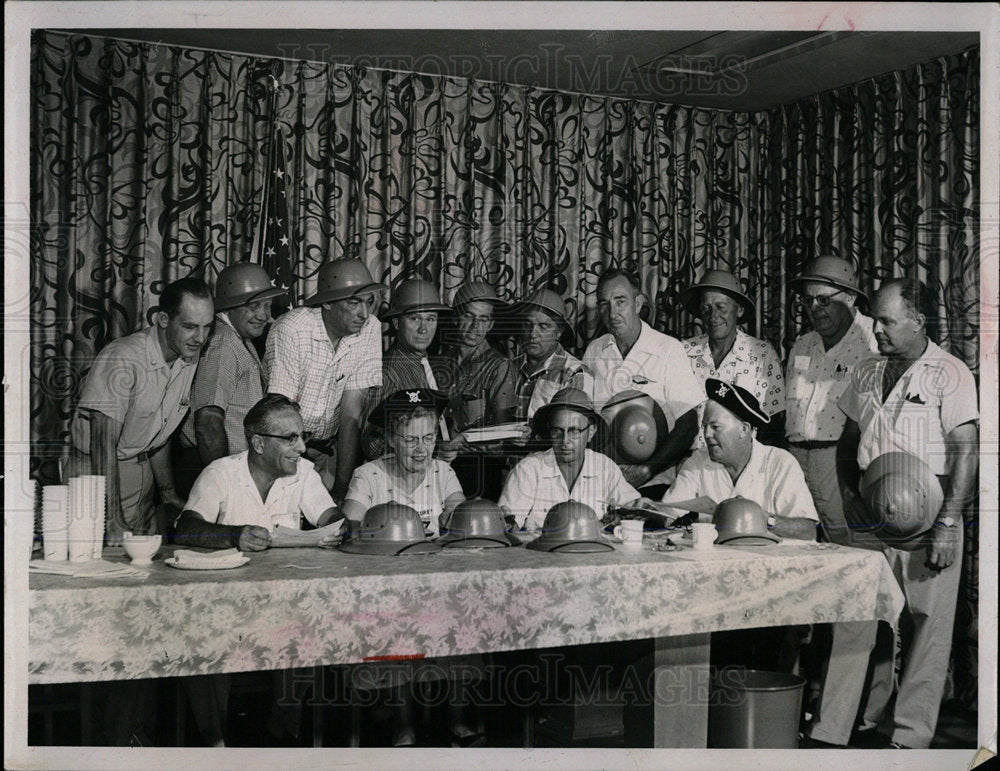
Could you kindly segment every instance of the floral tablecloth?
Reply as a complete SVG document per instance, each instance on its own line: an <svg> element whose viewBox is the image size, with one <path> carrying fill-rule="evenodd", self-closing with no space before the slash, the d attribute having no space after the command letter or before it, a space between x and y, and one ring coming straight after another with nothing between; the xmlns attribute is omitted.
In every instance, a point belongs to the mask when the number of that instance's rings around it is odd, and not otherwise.
<svg viewBox="0 0 1000 771"><path fill-rule="evenodd" d="M882 618L894 625L904 601L881 553L840 547L832 550L785 543L780 545L663 553L652 551L587 554L547 554L519 548L465 551L405 557L362 556L317 549L286 549L252 554L250 564L233 570L208 572L174 570L157 558L145 580L104 581L32 574L29 595L29 679L33 684L219 673L356 662L375 656L410 655L438 656L690 634L726 629Z"/></svg>

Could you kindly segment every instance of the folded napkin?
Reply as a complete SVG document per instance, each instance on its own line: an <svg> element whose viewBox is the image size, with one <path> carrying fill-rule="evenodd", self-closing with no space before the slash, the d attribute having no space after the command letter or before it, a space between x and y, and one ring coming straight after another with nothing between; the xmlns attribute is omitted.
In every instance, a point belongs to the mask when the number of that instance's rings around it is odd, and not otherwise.
<svg viewBox="0 0 1000 771"><path fill-rule="evenodd" d="M240 565L248 561L247 557L236 548L232 548L211 552L199 552L182 549L175 550L173 554L174 561L178 564L204 566L210 566L220 568Z"/></svg>
<svg viewBox="0 0 1000 771"><path fill-rule="evenodd" d="M95 560L74 563L66 562L49 562L42 560L31 560L29 564L29 572L62 575L77 578L134 578L143 579L148 578L149 573L143 570L126 564L110 562L103 560Z"/></svg>

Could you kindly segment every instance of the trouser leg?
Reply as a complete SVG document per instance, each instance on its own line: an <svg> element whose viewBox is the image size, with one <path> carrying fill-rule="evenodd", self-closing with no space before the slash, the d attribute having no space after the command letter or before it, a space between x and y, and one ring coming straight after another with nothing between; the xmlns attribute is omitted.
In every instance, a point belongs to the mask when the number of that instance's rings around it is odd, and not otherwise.
<svg viewBox="0 0 1000 771"><path fill-rule="evenodd" d="M836 469L836 447L824 448L808 450L792 445L790 451L803 469L805 479L820 518L823 534L828 541L844 545L851 545L850 533L843 512L843 504Z"/></svg>
<svg viewBox="0 0 1000 771"><path fill-rule="evenodd" d="M125 521L125 529L138 533L150 532L155 522L153 495L154 489L154 478L149 461L139 462L128 460L118 462L122 513Z"/></svg>
<svg viewBox="0 0 1000 771"><path fill-rule="evenodd" d="M152 746L155 740L157 708L157 682L151 679L113 681L101 684L97 692L103 704L103 726L106 742L111 746Z"/></svg>
<svg viewBox="0 0 1000 771"><path fill-rule="evenodd" d="M869 665L871 677L862 719L859 727L866 731L877 728L894 690L895 680L895 661L898 631L888 626L880 626ZM902 568L898 550L887 548L884 553L894 577L901 588L903 587Z"/></svg>
<svg viewBox="0 0 1000 771"><path fill-rule="evenodd" d="M913 634L902 672L894 713L893 741L913 748L928 748L933 737L947 675L961 567L961 550L953 564L944 570L931 570L926 566L927 552L925 548L901 553L906 601L913 620Z"/></svg>
<svg viewBox="0 0 1000 771"><path fill-rule="evenodd" d="M873 621L833 623L831 652L826 668L822 692L818 703L817 716L813 721L810 731L811 738L834 744L847 744L854 724L863 692L870 654L875 643L878 621Z"/></svg>
<svg viewBox="0 0 1000 771"><path fill-rule="evenodd" d="M200 734L205 743L211 746L221 746L224 742L228 711L228 701L232 676L228 674L214 675L195 676L182 678L182 685L187 696Z"/></svg>

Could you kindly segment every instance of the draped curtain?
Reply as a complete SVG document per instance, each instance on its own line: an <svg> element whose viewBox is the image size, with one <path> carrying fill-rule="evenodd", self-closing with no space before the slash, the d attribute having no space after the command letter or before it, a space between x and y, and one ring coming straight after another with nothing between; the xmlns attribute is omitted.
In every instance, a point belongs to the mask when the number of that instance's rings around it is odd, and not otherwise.
<svg viewBox="0 0 1000 771"><path fill-rule="evenodd" d="M294 296L311 294L318 266L326 259L356 256L389 284L420 273L439 281L447 299L467 277L489 280L508 299L547 284L569 298L579 348L597 331L595 281L612 264L640 274L653 325L681 337L696 332L696 322L680 308L679 293L710 267L727 267L743 279L758 308L749 325L784 352L804 325L791 304L786 281L817 254L837 253L859 266L866 290L888 275L916 274L936 292L940 343L978 370L978 53L968 52L761 113L726 112L571 94L471 80L243 56L76 35L36 32L32 74L32 406L36 464L54 458L66 437L68 417L89 362L108 341L146 326L163 284L190 273L211 282L224 266L247 258L254 233L270 130L280 127L290 168L289 209L296 249ZM280 85L273 101L267 84Z"/></svg>
<svg viewBox="0 0 1000 771"><path fill-rule="evenodd" d="M698 329L679 303L680 292L710 267L727 267L743 280L757 307L750 326L785 353L805 322L792 304L786 283L815 255L836 253L857 265L866 291L890 275L915 275L929 284L937 302L937 339L978 373L978 167L979 49L760 112L729 112L547 91L528 87L310 62L296 62L41 31L33 36L31 115L32 215L31 326L32 470L41 480L53 480L81 382L95 354L109 341L147 326L164 283L192 273L211 283L224 266L248 258L259 208L268 140L276 127L284 138L291 228L296 247L293 295L299 301L314 290L316 270L327 258L360 257L387 284L418 273L438 281L447 300L467 277L489 280L508 300L547 284L569 299L578 349L597 331L595 288L600 273L615 264L639 273L653 326L684 338Z"/></svg>

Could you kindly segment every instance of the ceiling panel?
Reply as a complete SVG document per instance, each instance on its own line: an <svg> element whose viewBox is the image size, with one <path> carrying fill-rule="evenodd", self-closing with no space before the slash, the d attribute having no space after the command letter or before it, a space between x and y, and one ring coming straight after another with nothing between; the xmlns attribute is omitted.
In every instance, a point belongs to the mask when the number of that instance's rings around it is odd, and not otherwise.
<svg viewBox="0 0 1000 771"><path fill-rule="evenodd" d="M761 110L960 51L978 43L978 32L925 32L696 31L692 30L644 31L467 30L165 29L121 28L77 31L175 45L268 56L358 64L388 69L475 78L558 90L734 110Z"/></svg>

